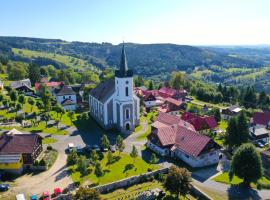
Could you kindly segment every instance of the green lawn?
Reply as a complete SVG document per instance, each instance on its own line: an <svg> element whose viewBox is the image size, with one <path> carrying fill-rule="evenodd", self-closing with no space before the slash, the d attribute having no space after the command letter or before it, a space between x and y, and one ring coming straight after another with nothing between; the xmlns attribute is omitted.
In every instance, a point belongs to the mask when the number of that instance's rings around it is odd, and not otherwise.
<svg viewBox="0 0 270 200"><path fill-rule="evenodd" d="M134 162L130 155L125 153L121 153L119 158L119 153L117 152L113 154L115 159L119 160L110 165L107 165L107 153L104 154L104 158L100 162L103 170L105 170L105 174L102 176L98 178L94 173L94 167L90 165L89 169L93 171L88 175L83 177L82 178L80 172L76 172L76 165L69 167L69 169L71 173L72 180L81 184L86 181L90 181L90 183L95 183L104 184L122 179L132 176L140 174L145 173L149 170L147 169L150 168L154 170L160 168L156 165L151 165L146 162L139 157L136 158ZM134 166L130 169L129 170L129 166Z"/></svg>
<svg viewBox="0 0 270 200"><path fill-rule="evenodd" d="M56 142L58 141L54 138L50 137L47 137L43 139L42 142L44 144L51 144Z"/></svg>
<svg viewBox="0 0 270 200"><path fill-rule="evenodd" d="M238 184L243 182L244 181L236 176L233 177L232 181L229 180L229 176L228 172L224 172L226 173L223 173L213 178L214 181L223 183L228 184ZM270 184L270 180L268 178L264 177L259 180L262 184ZM253 182L251 185L252 187L256 187L256 186Z"/></svg>
<svg viewBox="0 0 270 200"><path fill-rule="evenodd" d="M56 126L47 127L46 129L46 125L45 122L40 122L37 126L33 126L28 128L19 128L19 129L31 132L42 132L50 134L63 135L65 135L69 133L65 130L58 130Z"/></svg>

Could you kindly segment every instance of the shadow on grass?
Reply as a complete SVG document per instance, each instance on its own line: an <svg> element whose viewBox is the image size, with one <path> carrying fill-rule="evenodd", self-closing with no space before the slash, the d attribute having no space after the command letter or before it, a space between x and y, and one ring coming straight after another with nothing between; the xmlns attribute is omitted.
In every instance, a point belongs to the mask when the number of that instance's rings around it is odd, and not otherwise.
<svg viewBox="0 0 270 200"><path fill-rule="evenodd" d="M32 130L29 132L34 133L40 133L44 130L42 129L35 129L37 130Z"/></svg>

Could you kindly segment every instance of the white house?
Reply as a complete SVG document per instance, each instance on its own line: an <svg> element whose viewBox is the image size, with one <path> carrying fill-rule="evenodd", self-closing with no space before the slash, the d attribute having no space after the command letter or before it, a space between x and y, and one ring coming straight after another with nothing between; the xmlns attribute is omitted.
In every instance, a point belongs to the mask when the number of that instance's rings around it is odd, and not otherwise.
<svg viewBox="0 0 270 200"><path fill-rule="evenodd" d="M140 107L140 99L134 94L133 89L133 71L128 69L125 48L123 44L120 69L115 71L115 78L105 81L97 86L97 87L90 91L89 100L89 107L91 116L105 129L117 129L122 132L126 132L133 131L139 123L140 113L139 105Z"/></svg>
<svg viewBox="0 0 270 200"><path fill-rule="evenodd" d="M58 103L63 106L65 110L75 110L76 108L77 103L76 94L70 86L63 85L60 89L55 89L54 92L55 97Z"/></svg>

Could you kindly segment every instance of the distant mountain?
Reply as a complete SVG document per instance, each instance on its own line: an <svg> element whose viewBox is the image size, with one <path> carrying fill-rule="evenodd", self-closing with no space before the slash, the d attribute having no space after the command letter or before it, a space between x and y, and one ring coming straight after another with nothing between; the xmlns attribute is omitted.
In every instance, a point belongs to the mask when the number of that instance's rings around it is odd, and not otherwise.
<svg viewBox="0 0 270 200"><path fill-rule="evenodd" d="M213 65L221 66L225 68L236 67L257 68L265 65L269 61L264 59L251 59L245 54L231 54L230 52L220 48L210 47L197 47L184 45L166 44L142 44L126 43L126 49L129 67L134 70L135 73L146 77L153 76L165 76L176 70L191 72L197 67L202 67L207 68ZM117 45L113 45L109 43L95 43L73 42L69 42L58 39L44 39L20 37L0 37L0 53L9 55L13 59L26 59L12 53L12 48L25 49L37 51L41 51L76 57L82 59L98 68L103 69L109 66L116 67L119 65L119 59L121 48L121 44Z"/></svg>

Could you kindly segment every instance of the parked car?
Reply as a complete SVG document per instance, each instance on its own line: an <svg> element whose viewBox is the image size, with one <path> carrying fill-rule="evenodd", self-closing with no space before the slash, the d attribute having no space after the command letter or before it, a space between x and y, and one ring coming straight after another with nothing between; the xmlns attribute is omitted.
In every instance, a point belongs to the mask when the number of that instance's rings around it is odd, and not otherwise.
<svg viewBox="0 0 270 200"><path fill-rule="evenodd" d="M24 194L20 193L22 194L17 194L16 196L16 200L26 200Z"/></svg>
<svg viewBox="0 0 270 200"><path fill-rule="evenodd" d="M69 143L68 145L68 149L69 153L74 149L74 144L73 143Z"/></svg>
<svg viewBox="0 0 270 200"><path fill-rule="evenodd" d="M0 184L0 191L5 191L9 190L10 187L9 184Z"/></svg>
<svg viewBox="0 0 270 200"><path fill-rule="evenodd" d="M76 149L76 151L78 154L83 153L84 149L80 146L77 146Z"/></svg>
<svg viewBox="0 0 270 200"><path fill-rule="evenodd" d="M38 200L38 196L36 195L31 195L30 199L33 200Z"/></svg>
<svg viewBox="0 0 270 200"><path fill-rule="evenodd" d="M50 200L50 195L48 191L44 191L46 192L43 192L42 197L43 200Z"/></svg>
<svg viewBox="0 0 270 200"><path fill-rule="evenodd" d="M109 150L110 148L110 151L114 153L116 150L116 146L114 145L110 145Z"/></svg>
<svg viewBox="0 0 270 200"><path fill-rule="evenodd" d="M262 142L258 141L256 141L256 145L261 148L263 148L265 146Z"/></svg>
<svg viewBox="0 0 270 200"><path fill-rule="evenodd" d="M98 153L100 150L100 149L98 145L93 145L93 148L92 149L97 151Z"/></svg>
<svg viewBox="0 0 270 200"><path fill-rule="evenodd" d="M54 191L54 197L56 197L60 195L61 193L62 195L62 190L59 188L55 188Z"/></svg>

